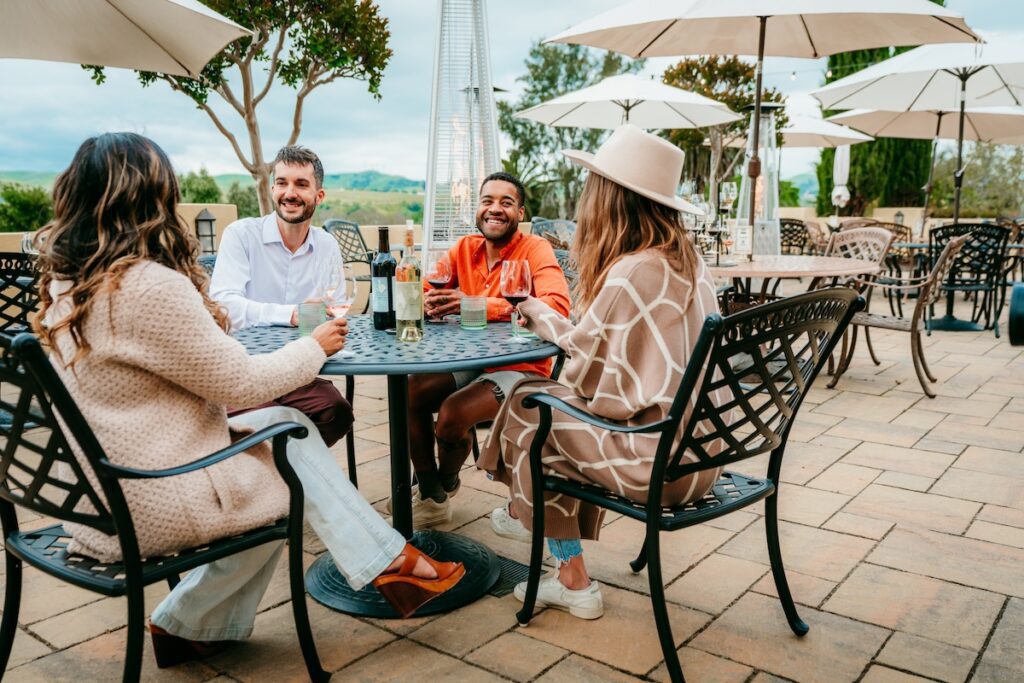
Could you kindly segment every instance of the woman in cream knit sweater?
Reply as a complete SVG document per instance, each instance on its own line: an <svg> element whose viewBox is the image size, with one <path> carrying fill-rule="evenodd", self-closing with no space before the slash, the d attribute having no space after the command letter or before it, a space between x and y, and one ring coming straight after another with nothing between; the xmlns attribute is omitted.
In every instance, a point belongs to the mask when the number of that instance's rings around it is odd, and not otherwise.
<svg viewBox="0 0 1024 683"><path fill-rule="evenodd" d="M55 218L41 233L39 258L41 313L37 331L51 349L53 363L112 463L144 469L162 469L184 464L229 445L233 436L288 419L308 426L310 436L288 443L289 461L304 486L307 517L354 589L373 581L386 599L401 582L423 602L453 586L465 572L461 565L435 562L404 542L351 486L311 423L300 412L282 407L257 410L227 421L225 406L254 406L312 381L327 357L344 347L347 322L335 319L273 353L252 357L226 333L226 315L205 293L207 278L196 262L197 242L177 217L178 188L175 174L162 150L146 138L125 132L87 139L54 186ZM287 515L289 495L265 444L200 471L156 480L127 480L122 486L134 520L142 556L167 554L270 523ZM267 544L205 566L190 573L153 612L150 627L160 666L216 651L210 642L248 638L258 607L284 543ZM119 557L118 539L85 526L68 523L72 551L110 561ZM418 606L406 601L395 607L405 615Z"/></svg>

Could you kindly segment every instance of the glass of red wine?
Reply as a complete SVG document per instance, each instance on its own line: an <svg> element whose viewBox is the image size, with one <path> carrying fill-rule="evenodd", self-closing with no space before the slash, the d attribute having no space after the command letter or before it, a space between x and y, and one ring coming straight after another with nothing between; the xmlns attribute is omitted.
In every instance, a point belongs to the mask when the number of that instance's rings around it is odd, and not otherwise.
<svg viewBox="0 0 1024 683"><path fill-rule="evenodd" d="M425 271L425 278L433 289L445 289L449 288L453 279L453 274L450 260L446 250L439 249L430 251L427 256L427 261ZM436 320L428 318L427 322L440 323L444 323L444 316L440 316Z"/></svg>
<svg viewBox="0 0 1024 683"><path fill-rule="evenodd" d="M527 338L535 338L535 335L527 330L523 330L520 326L516 306L530 296L532 289L532 281L528 260L507 260L503 262L500 283L501 295L512 305L511 320L512 337L518 341L523 341Z"/></svg>

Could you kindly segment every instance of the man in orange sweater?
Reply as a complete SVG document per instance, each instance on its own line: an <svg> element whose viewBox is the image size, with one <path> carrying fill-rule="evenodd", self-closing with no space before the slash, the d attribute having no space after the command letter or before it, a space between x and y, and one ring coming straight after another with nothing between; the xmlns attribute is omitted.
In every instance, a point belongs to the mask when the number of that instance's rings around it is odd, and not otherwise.
<svg viewBox="0 0 1024 683"><path fill-rule="evenodd" d="M459 488L459 473L468 456L471 446L471 430L477 423L493 419L506 395L518 381L529 374L551 375L552 360L547 360L476 371L410 376L409 417L410 452L420 489L413 491L413 516L415 529L426 528L450 521L452 515L450 498ZM499 171L489 176L482 183L476 218L479 234L462 237L448 252L452 268L451 288L427 290L424 303L427 316L433 318L458 313L462 295L487 297L487 317L490 322L510 320L512 306L501 296L500 281L503 260L528 260L532 279L532 295L567 317L570 303L567 283L550 244L543 238L521 233L517 227L524 216L525 189L517 177Z"/></svg>

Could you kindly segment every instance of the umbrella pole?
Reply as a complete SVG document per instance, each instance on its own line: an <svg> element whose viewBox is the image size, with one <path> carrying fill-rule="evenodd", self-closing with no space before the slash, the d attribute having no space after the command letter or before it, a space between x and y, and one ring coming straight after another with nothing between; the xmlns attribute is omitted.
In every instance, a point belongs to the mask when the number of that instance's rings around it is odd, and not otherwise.
<svg viewBox="0 0 1024 683"><path fill-rule="evenodd" d="M954 178L955 187L953 220L954 224L959 222L961 195L964 171L962 163L962 154L965 120L966 83L971 74L970 72L962 72L958 74L961 81L958 137L957 158L957 163Z"/></svg>
<svg viewBox="0 0 1024 683"><path fill-rule="evenodd" d="M935 164L942 119L946 112L937 112L937 122L935 136L933 140L928 180L925 189L925 193L924 204L920 228L920 233L922 237L925 235L925 230L927 223L930 200L933 185Z"/></svg>
<svg viewBox="0 0 1024 683"><path fill-rule="evenodd" d="M753 261L753 235L755 224L756 207L755 205L757 180L761 172L761 163L759 158L760 126L762 95L762 80L767 16L760 16L757 65L756 64L755 104L752 137L753 146L751 158L748 165L748 175L750 179L749 204L749 211L748 215L751 228L751 249L747 259Z"/></svg>

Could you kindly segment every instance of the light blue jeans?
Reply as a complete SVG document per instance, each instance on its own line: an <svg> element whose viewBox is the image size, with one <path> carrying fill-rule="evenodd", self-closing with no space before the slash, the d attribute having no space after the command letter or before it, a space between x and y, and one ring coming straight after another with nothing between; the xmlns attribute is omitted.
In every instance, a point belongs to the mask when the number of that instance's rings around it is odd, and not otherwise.
<svg viewBox="0 0 1024 683"><path fill-rule="evenodd" d="M307 417L291 407L271 407L233 417L230 424L258 429L284 421L298 422L310 429L308 438L289 440L288 459L302 484L305 497L305 517L331 554L339 570L351 587L358 590L374 579L398 557L405 545L404 537L389 526L352 485ZM251 635L258 605L265 592L284 547L284 541L265 544L202 566L189 573L156 608L151 616L152 623L171 634L191 640L209 641L246 639Z"/></svg>

